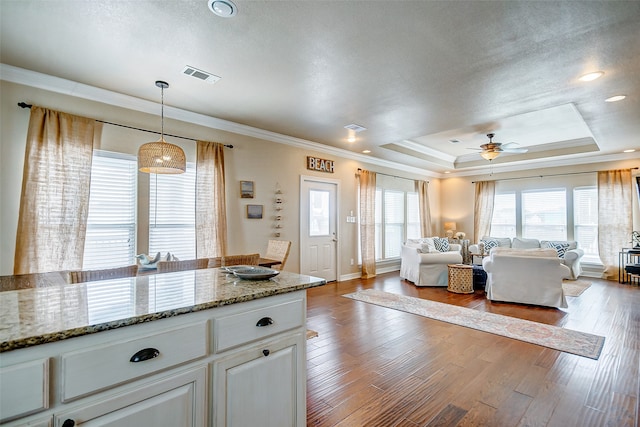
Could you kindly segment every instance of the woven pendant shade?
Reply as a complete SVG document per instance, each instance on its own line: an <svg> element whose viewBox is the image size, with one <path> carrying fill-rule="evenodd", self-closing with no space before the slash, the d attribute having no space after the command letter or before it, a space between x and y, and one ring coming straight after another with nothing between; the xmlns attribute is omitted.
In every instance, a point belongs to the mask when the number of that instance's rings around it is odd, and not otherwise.
<svg viewBox="0 0 640 427"><path fill-rule="evenodd" d="M164 89L169 88L169 83L162 81L155 81L157 87L161 88L161 126L161 136L158 141L146 143L141 146L138 151L138 167L139 171L144 173L165 174L180 174L186 172L186 157L184 151L178 146L174 144L168 143L164 140Z"/></svg>
<svg viewBox="0 0 640 427"><path fill-rule="evenodd" d="M186 159L184 151L178 146L167 142L162 137L159 141L146 143L140 146L138 153L138 167L140 171L145 173L166 174L178 174L186 172Z"/></svg>

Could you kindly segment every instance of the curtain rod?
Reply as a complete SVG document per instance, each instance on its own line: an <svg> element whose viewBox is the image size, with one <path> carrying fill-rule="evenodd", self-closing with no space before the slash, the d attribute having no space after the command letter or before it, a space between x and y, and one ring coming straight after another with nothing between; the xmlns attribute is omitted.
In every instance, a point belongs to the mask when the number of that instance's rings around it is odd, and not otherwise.
<svg viewBox="0 0 640 427"><path fill-rule="evenodd" d="M539 175L522 177L510 178L500 179L490 180L495 182L502 181L506 181L524 179L549 177L564 176L581 174L596 173L601 171L584 171L586 172L581 172L565 173L545 175ZM635 170L639 168L637 167L632 167L634 168L628 168L631 170ZM474 184L478 181L473 181L470 183Z"/></svg>
<svg viewBox="0 0 640 427"><path fill-rule="evenodd" d="M374 173L391 177L396 178L412 181L417 181L414 179L412 179L404 177L394 175L378 172L374 172ZM364 169L358 167L357 171L360 172ZM429 181L427 181L425 182L429 183Z"/></svg>
<svg viewBox="0 0 640 427"><path fill-rule="evenodd" d="M161 135L161 132L145 129L135 127L116 123L95 119L98 122L111 125L146 132ZM196 142L197 139L170 134L165 133L164 135L166 136L188 140ZM24 102L19 102L17 105L22 108L29 108L29 109L33 106ZM231 148L235 148L230 144L224 144L224 147Z"/></svg>

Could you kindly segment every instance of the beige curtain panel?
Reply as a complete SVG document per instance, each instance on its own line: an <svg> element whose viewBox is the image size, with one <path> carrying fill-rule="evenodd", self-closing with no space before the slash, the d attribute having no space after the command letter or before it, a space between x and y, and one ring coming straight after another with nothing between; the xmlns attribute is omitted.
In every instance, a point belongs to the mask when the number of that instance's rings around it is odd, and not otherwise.
<svg viewBox="0 0 640 427"><path fill-rule="evenodd" d="M227 243L227 229L225 191L224 145L219 143L202 141L197 141L196 186L196 258L212 258L226 255Z"/></svg>
<svg viewBox="0 0 640 427"><path fill-rule="evenodd" d="M65 270L76 270L82 267L89 196L93 145L98 143L103 125L94 120L33 106L28 129L14 265L14 274L24 274Z"/></svg>
<svg viewBox="0 0 640 427"><path fill-rule="evenodd" d="M362 258L362 278L371 278L376 276L375 251L375 204L376 182L376 174L362 169L359 174L359 191L361 250Z"/></svg>
<svg viewBox="0 0 640 427"><path fill-rule="evenodd" d="M633 225L631 212L632 208L632 197L633 183L630 169L602 171L597 173L598 187L598 245L600 258L604 266L603 278L610 280L617 280L619 272L618 253L623 247L628 247L630 243Z"/></svg>
<svg viewBox="0 0 640 427"><path fill-rule="evenodd" d="M489 236L491 232L491 224L494 206L495 188L495 181L480 181L475 183L475 195L474 218L474 239L477 243L483 236Z"/></svg>
<svg viewBox="0 0 640 427"><path fill-rule="evenodd" d="M429 204L428 191L428 182L419 180L415 180L415 188L418 195L419 210L421 231L421 237L429 237L434 235L431 221L431 217Z"/></svg>

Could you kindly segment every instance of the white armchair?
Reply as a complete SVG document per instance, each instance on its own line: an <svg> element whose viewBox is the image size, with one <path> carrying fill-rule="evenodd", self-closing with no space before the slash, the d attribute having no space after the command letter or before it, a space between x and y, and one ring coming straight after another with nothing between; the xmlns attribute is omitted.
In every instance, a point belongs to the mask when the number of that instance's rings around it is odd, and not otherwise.
<svg viewBox="0 0 640 427"><path fill-rule="evenodd" d="M560 261L554 249L520 249L494 248L489 257L483 259L483 267L487 274L486 288L487 298L493 301L513 302L561 308L566 308L567 304L562 287L562 280L570 276L570 269Z"/></svg>
<svg viewBox="0 0 640 427"><path fill-rule="evenodd" d="M414 283L417 286L448 286L448 264L455 264L462 263L461 245L457 244L450 244L450 250L446 252L435 251L423 252L423 239L411 239L402 245L401 254L401 258L400 277Z"/></svg>

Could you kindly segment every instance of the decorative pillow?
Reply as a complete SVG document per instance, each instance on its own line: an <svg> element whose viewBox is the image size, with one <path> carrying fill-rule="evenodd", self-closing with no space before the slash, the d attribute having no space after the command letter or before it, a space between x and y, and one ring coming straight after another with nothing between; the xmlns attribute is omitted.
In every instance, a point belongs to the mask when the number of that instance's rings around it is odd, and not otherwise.
<svg viewBox="0 0 640 427"><path fill-rule="evenodd" d="M422 241L422 253L425 253L436 252L436 250L435 243L433 238L423 238Z"/></svg>
<svg viewBox="0 0 640 427"><path fill-rule="evenodd" d="M448 239L444 238L433 238L434 243L435 247L436 250L442 252L448 252L450 249Z"/></svg>
<svg viewBox="0 0 640 427"><path fill-rule="evenodd" d="M494 239L482 239L481 241L484 245L484 249L485 253L489 253L493 248L498 247L500 246L498 240Z"/></svg>
<svg viewBox="0 0 640 427"><path fill-rule="evenodd" d="M507 237L498 237L488 236L484 236L480 239L483 240L495 240L498 242L498 246L501 247L505 247L509 248L512 247L511 238Z"/></svg>
<svg viewBox="0 0 640 427"><path fill-rule="evenodd" d="M513 248L522 249L530 249L541 248L540 243L538 239L528 238L524 238L514 237L513 239L512 246Z"/></svg>
<svg viewBox="0 0 640 427"><path fill-rule="evenodd" d="M559 258L564 258L565 256L566 251L569 250L570 245L568 242L556 241L544 241L545 247L555 249L557 253Z"/></svg>

